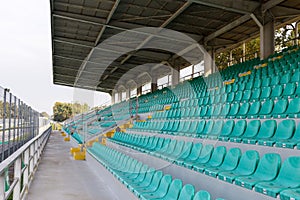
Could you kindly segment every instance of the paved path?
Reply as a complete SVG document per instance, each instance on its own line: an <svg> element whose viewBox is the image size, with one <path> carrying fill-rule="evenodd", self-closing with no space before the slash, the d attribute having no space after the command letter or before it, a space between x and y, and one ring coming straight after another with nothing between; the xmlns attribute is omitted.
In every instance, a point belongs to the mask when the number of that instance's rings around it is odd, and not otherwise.
<svg viewBox="0 0 300 200"><path fill-rule="evenodd" d="M112 200L116 198L111 190L105 185L105 181L100 175L95 173L88 165L86 161L74 161L69 152L70 147L70 143L64 142L60 132L53 132L50 137L44 153L42 159L28 193L27 200L93 200L97 199L102 200Z"/></svg>

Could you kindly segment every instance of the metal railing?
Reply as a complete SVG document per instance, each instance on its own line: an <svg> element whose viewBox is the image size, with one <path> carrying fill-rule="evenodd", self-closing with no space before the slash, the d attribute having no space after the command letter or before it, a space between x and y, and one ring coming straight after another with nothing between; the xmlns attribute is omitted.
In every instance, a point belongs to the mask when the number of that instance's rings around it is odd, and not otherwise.
<svg viewBox="0 0 300 200"><path fill-rule="evenodd" d="M27 142L31 139L38 135L39 131L39 120L40 114L11 93L10 93L9 89L5 89L0 86L0 163L7 158L18 149Z"/></svg>
<svg viewBox="0 0 300 200"><path fill-rule="evenodd" d="M17 200L24 199L27 193L40 160L41 155L47 142L51 132L51 126L47 130L32 139L21 147L16 151L9 157L0 164L0 200L5 200L10 199ZM12 171L9 173L10 169Z"/></svg>

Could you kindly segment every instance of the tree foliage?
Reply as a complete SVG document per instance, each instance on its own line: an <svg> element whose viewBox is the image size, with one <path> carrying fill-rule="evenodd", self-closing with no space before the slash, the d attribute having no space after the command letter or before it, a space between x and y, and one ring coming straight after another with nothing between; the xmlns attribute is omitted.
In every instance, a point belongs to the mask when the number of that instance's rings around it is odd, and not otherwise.
<svg viewBox="0 0 300 200"><path fill-rule="evenodd" d="M85 104L81 104L77 102L73 103L68 103L56 102L53 107L53 113L54 117L53 118L54 120L60 122L64 121L69 118L77 114L83 113L88 111L89 109L89 108L88 104L84 103Z"/></svg>

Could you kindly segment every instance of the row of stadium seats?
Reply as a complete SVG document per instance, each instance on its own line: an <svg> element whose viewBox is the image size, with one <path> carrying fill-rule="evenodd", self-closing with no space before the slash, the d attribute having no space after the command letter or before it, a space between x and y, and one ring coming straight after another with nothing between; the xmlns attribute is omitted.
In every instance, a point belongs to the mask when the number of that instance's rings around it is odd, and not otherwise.
<svg viewBox="0 0 300 200"><path fill-rule="evenodd" d="M288 198L293 199L299 199L300 195L295 195L300 189L300 157L288 157L281 166L281 158L279 154L271 153L267 153L260 158L259 153L254 150L249 150L243 153L239 148L232 148L227 150L224 146L213 147L213 145L204 145L201 143L195 143L163 138L121 133L117 132L110 141L116 142L117 144L126 146L133 149L141 151L179 165L205 174L227 182L232 183L251 190L254 188L256 192L262 193L274 197L280 194L281 199Z"/></svg>
<svg viewBox="0 0 300 200"><path fill-rule="evenodd" d="M296 145L299 150L300 148L300 123L296 126L296 121L291 119L286 119L279 122L275 120L267 120L263 121L255 119L256 120L240 120L236 121L232 120L214 120L204 121L206 120L198 121L185 120L165 121L156 121L140 122L136 123L134 127L127 131L144 132L188 136L211 139L213 140L226 141L249 144L255 144L267 146L274 146L284 148L294 148Z"/></svg>
<svg viewBox="0 0 300 200"><path fill-rule="evenodd" d="M210 106L195 107L191 105L187 107L183 108L176 108L160 112L156 112L152 115L152 119L173 119L196 118L204 119L211 118L247 118L251 119L256 118L263 118L261 119L269 118L287 118L285 117L294 118L298 118L300 115L300 98L296 98L292 100L283 99L279 100L267 100L263 102L258 101L251 103L247 102L243 103L233 103L217 104Z"/></svg>
<svg viewBox="0 0 300 200"><path fill-rule="evenodd" d="M168 174L164 175L162 171L159 171L146 165L141 162L113 149L102 145L98 143L94 143L92 147L87 150L108 170L131 191L138 197L143 200L150 199L173 200L211 200L210 195L207 191L201 190L194 194L194 187L189 184L183 185L181 179L173 179L172 181L172 176Z"/></svg>

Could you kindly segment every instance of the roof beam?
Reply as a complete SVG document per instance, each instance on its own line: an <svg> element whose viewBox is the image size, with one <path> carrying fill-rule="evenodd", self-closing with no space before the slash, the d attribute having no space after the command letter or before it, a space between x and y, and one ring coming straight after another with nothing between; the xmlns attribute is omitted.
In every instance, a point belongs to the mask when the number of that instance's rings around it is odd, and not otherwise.
<svg viewBox="0 0 300 200"><path fill-rule="evenodd" d="M160 26L160 28L164 28L165 27L177 17L193 3L189 1L187 2L182 6L170 17ZM153 38L153 36L151 36L147 37L141 44L136 47L136 49L140 49L141 48ZM133 54L128 54L128 56L121 61L121 64L124 64L132 55Z"/></svg>
<svg viewBox="0 0 300 200"><path fill-rule="evenodd" d="M101 9L91 7L79 5L77 5L69 3L65 3L54 1L54 5L60 6L64 6L78 9L85 9L98 12L106 12L108 13L109 11Z"/></svg>
<svg viewBox="0 0 300 200"><path fill-rule="evenodd" d="M268 1L262 5L262 11L263 13L272 8L285 1L286 0L272 0Z"/></svg>
<svg viewBox="0 0 300 200"><path fill-rule="evenodd" d="M257 2L251 1L237 0L231 1L233 0L221 0L223 1L217 0L188 0L194 3L202 5L216 8L220 9L237 13L242 14L249 14L255 10L260 4Z"/></svg>
<svg viewBox="0 0 300 200"><path fill-rule="evenodd" d="M105 23L106 24L108 24L110 21L118 6L120 2L120 0L116 0L115 3L112 8L109 14ZM97 45L99 42L106 28L106 25L104 25L98 35L94 44L94 46L98 46Z"/></svg>
<svg viewBox="0 0 300 200"><path fill-rule="evenodd" d="M225 26L211 34L204 38L204 42L206 43L211 40L234 28L247 21L252 18L251 17L250 14L246 14L241 17Z"/></svg>

